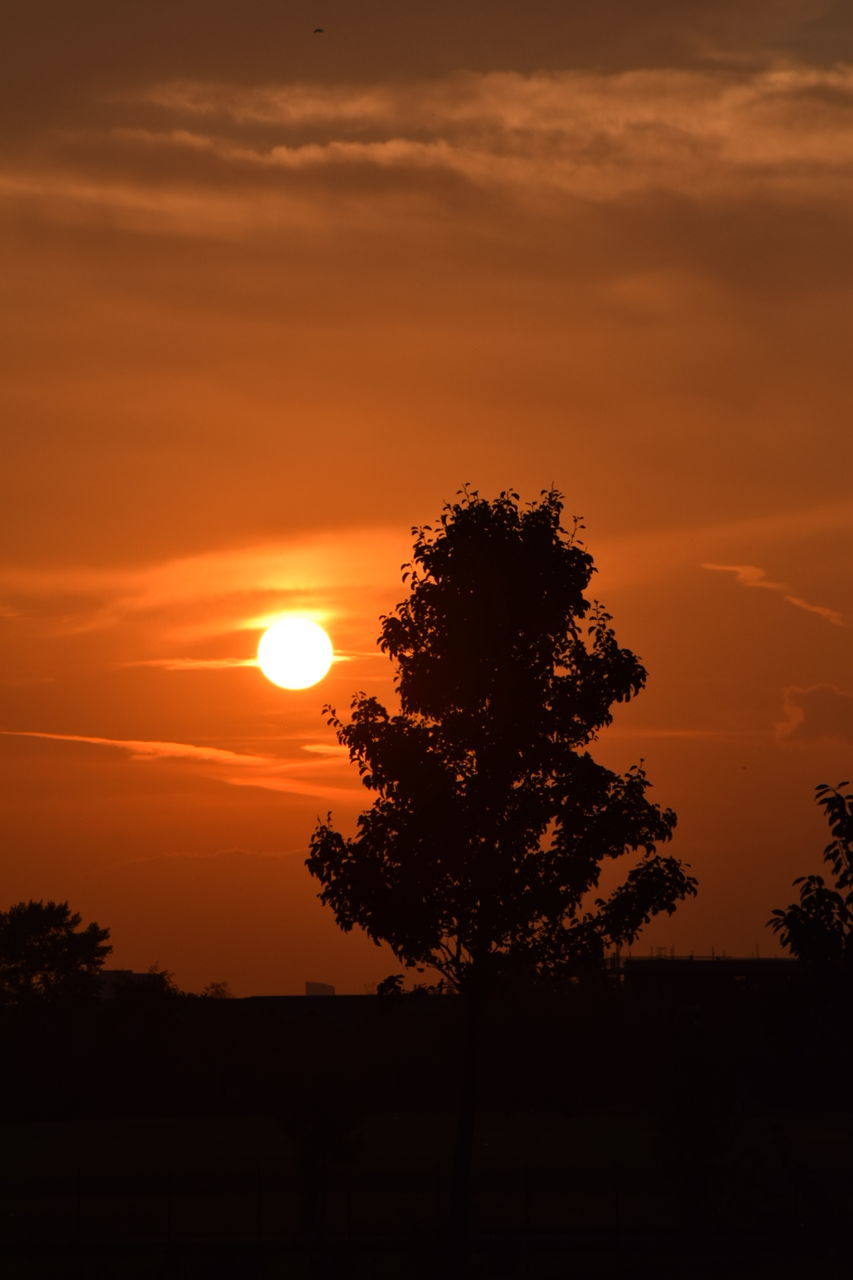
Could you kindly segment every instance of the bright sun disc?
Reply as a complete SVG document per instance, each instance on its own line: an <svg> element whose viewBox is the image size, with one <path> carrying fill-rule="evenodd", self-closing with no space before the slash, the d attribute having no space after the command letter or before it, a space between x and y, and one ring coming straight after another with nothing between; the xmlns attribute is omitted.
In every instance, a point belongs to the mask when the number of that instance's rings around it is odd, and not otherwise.
<svg viewBox="0 0 853 1280"><path fill-rule="evenodd" d="M319 682L327 674L333 659L333 648L330 638L323 628L308 618L294 616L284 618L270 626L260 638L257 655L258 665L266 678L279 687L293 690L307 688Z"/></svg>

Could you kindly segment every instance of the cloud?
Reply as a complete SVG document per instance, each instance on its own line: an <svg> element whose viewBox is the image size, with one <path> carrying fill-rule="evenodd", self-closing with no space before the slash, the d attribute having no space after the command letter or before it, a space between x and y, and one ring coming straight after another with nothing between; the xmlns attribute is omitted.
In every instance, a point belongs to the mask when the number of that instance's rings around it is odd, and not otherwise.
<svg viewBox="0 0 853 1280"><path fill-rule="evenodd" d="M407 540L397 530L349 528L345 533L332 531L282 542L218 550L159 562L143 568L119 567L107 570L80 566L56 570L0 568L0 587L16 599L19 614L25 613L24 599L54 597L63 601L63 630L77 633L110 627L130 616L177 610L184 614L171 636L189 640L225 631L261 630L282 612L297 608L323 622L330 618L350 591L363 598L366 591L384 589L397 579ZM135 662L177 668L197 663L189 658L154 658ZM253 659L207 659L200 665L253 665ZM204 621L188 618L186 609L204 605ZM66 602L71 597L79 598L70 622Z"/></svg>
<svg viewBox="0 0 853 1280"><path fill-rule="evenodd" d="M775 725L778 739L788 742L809 743L827 740L833 740L853 744L853 694L829 685L824 684L803 688L792 686L785 688L783 695L783 708L785 719Z"/></svg>
<svg viewBox="0 0 853 1280"><path fill-rule="evenodd" d="M248 88L223 84L178 83L155 86L148 92L149 103L183 118L229 122L247 136L253 128L278 129L286 138L261 150L183 128L160 132L125 128L119 136L144 144L214 151L225 161L283 166L350 163L451 165L479 180L489 176L503 180L501 172L491 173L491 161L523 161L539 179L570 187L595 173L608 175L604 188L623 190L656 174L679 186L685 184L684 168L746 168L766 174L780 167L825 165L838 172L838 146L851 138L851 125L845 109L853 95L853 66L825 68L785 65L749 72L654 69L605 74L576 71L462 73L413 83L358 86L289 83Z"/></svg>
<svg viewBox="0 0 853 1280"><path fill-rule="evenodd" d="M493 199L497 191L510 206L618 200L649 192L721 198L756 196L844 202L849 198L849 177L841 160L853 142L848 106L853 96L853 66L783 65L756 70L658 69L623 71L460 72L405 83L383 80L369 85L290 82L257 86L197 81L164 82L100 105L104 123L52 135L53 159L0 172L0 189L7 197L40 205L45 216L66 221L104 210L125 230L233 238L299 226L308 233L332 222L350 228L374 221L379 210L413 219L420 199L458 212L458 185Z"/></svg>
<svg viewBox="0 0 853 1280"><path fill-rule="evenodd" d="M147 659L124 662L119 665L123 667L135 667L154 668L172 671L203 670L219 670L244 667L258 667L256 659L221 658L207 659L183 658L162 658L160 659Z"/></svg>
<svg viewBox="0 0 853 1280"><path fill-rule="evenodd" d="M718 729L711 727L677 728L633 726L629 727L616 725L609 726L605 732L607 739L645 739L654 740L679 739L687 741L691 740L700 742L719 741L741 742L748 738L763 742L765 736L765 732L746 729Z"/></svg>
<svg viewBox="0 0 853 1280"><path fill-rule="evenodd" d="M321 754L315 745L308 744L313 757L306 761L284 759L268 755L238 752L219 747L155 740L118 739L89 735L64 734L39 731L0 730L0 735L31 738L109 748L126 752L134 761L169 760L184 760L200 766L211 766L204 772L231 786L253 787L305 796L328 798L336 796L351 799L357 788L356 782L351 786L330 784L324 780L329 771L341 762L334 747ZM319 775L317 782L309 775Z"/></svg>
<svg viewBox="0 0 853 1280"><path fill-rule="evenodd" d="M609 589L630 585L640 585L667 578L686 569L694 571L697 557L702 554L724 557L747 541L753 545L775 548L792 540L801 546L811 539L842 534L848 539L853 528L853 508L847 500L793 509L789 507L759 516L720 521L683 523L633 530L626 535L608 537L606 531L595 540L596 562Z"/></svg>
<svg viewBox="0 0 853 1280"><path fill-rule="evenodd" d="M168 657L125 661L117 665L123 668L146 668L170 671L214 671L244 668L257 668L259 664L256 658L194 658ZM385 660L385 655L380 652L368 653L356 652L334 653L332 660L333 664L380 659Z"/></svg>
<svg viewBox="0 0 853 1280"><path fill-rule="evenodd" d="M841 614L832 608L813 603L791 593L790 587L785 583L770 580L762 568L752 565L742 565L703 563L701 567L707 570L733 573L738 583L746 587L755 587L780 593L787 602L797 608L816 615L836 626L841 627L847 626Z"/></svg>
<svg viewBox="0 0 853 1280"><path fill-rule="evenodd" d="M220 763L238 763L253 766L257 764L271 764L274 758L239 753L226 749L157 740L116 739L86 735L61 734L39 731L19 731L1 730L5 736L18 736L105 746L121 749L129 752L134 759L180 758Z"/></svg>

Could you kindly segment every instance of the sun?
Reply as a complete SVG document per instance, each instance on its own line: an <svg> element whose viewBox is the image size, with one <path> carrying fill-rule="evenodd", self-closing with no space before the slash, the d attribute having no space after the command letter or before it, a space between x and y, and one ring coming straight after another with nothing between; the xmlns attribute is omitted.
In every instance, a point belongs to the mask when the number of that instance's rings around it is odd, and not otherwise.
<svg viewBox="0 0 853 1280"><path fill-rule="evenodd" d="M258 665L266 678L279 687L292 690L304 689L314 685L325 677L333 661L333 646L328 634L319 624L306 617L294 615L282 618L269 627L260 638L257 654Z"/></svg>

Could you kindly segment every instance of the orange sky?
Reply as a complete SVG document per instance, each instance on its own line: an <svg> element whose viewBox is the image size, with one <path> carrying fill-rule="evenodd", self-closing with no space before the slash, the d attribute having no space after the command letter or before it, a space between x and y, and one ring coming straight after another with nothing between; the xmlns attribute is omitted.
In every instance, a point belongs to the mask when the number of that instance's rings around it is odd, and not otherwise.
<svg viewBox="0 0 853 1280"><path fill-rule="evenodd" d="M167 965L187 988L227 979L236 993L300 991L307 977L358 992L396 966L363 939L340 936L301 863L318 813L351 824L364 799L320 712L327 699L343 711L356 688L389 696L391 669L375 650L379 615L400 600L410 525L431 520L466 480L489 496L510 485L531 498L553 483L580 514L618 636L647 662L650 685L595 749L614 768L644 756L657 799L680 813L674 850L700 877L700 897L647 932L640 945L771 953L769 909L789 902L794 875L818 868L825 838L813 785L849 777L853 716L849 406L851 57L844 5L811 0L651 3L430 3L172 0L162 4L12 0L3 51L0 187L2 417L6 483L0 521L0 739L4 817L0 907L27 896L60 898L112 930L116 966ZM322 686L294 694L273 687L251 665L263 617L293 607L324 619L341 657Z"/></svg>

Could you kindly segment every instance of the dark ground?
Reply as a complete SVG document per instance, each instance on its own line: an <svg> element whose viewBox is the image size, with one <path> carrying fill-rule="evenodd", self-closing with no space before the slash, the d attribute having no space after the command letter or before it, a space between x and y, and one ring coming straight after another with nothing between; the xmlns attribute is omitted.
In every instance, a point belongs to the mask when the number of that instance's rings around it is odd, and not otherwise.
<svg viewBox="0 0 853 1280"><path fill-rule="evenodd" d="M3 1089L0 1242L4 1277L389 1276L451 1276L454 1257L444 1229L459 1077L460 1007L453 997L118 1001L78 1011L1 1011ZM639 1272L661 1277L832 1277L846 1275L852 1195L849 1009L792 983L695 986L655 982L495 1005L486 1017L475 1152L471 1255L463 1273L475 1277L614 1277Z"/></svg>

